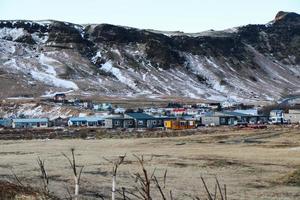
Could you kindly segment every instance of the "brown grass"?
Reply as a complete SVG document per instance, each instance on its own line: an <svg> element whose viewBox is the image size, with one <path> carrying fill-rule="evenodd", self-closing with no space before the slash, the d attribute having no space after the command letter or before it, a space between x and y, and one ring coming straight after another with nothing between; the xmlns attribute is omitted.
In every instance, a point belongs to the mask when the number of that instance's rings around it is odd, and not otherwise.
<svg viewBox="0 0 300 200"><path fill-rule="evenodd" d="M227 185L228 199L299 199L300 195L299 184L285 184L296 182L298 175L294 172L300 167L300 135L298 129L286 127L271 127L265 130L254 130L218 129L196 133L192 135L174 137L152 138L137 138L115 139L104 138L96 140L68 139L64 140L36 140L0 141L1 150L0 169L0 176L5 177L11 176L9 166L13 166L16 174L24 181L38 186L42 185L39 177L39 170L36 164L36 158L45 159L46 168L50 177L49 190L56 192L58 196L63 197L67 196L66 187L72 192L73 176L65 159L60 152L68 153L72 147L76 148L76 158L78 165L86 165L85 169L82 174L82 194L85 199L94 199L98 196L102 196L106 199L110 198L111 190L111 164L102 158L114 159L121 155L127 154L125 161L120 167L118 171L117 185L119 189L123 187L129 189L134 187L134 180L132 175L139 170L139 166L134 155L144 155L149 158L153 155L153 159L144 163L150 173L156 168L157 177L163 177L164 171L168 169L168 177L166 183L166 191L172 190L174 199L189 199L206 195L201 179L202 176L205 180L208 188L214 188L216 175L220 182ZM273 180L291 175L284 184ZM153 199L160 199L158 193L158 197Z"/></svg>

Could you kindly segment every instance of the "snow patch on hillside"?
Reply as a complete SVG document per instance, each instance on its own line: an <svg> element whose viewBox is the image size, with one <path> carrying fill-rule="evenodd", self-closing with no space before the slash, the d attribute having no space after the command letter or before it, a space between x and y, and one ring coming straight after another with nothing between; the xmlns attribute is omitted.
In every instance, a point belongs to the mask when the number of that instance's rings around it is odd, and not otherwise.
<svg viewBox="0 0 300 200"><path fill-rule="evenodd" d="M45 71L49 74L56 76L57 72L56 74L55 68L51 65L50 64L50 63L54 63L57 62L57 61L49 57L45 56L45 54L41 54L39 58L39 61L42 65L46 67Z"/></svg>
<svg viewBox="0 0 300 200"><path fill-rule="evenodd" d="M22 28L8 28L4 27L6 28L1 28L0 31L0 38L2 39L10 37L13 39L11 40L15 40L21 36L24 35L24 29Z"/></svg>
<svg viewBox="0 0 300 200"><path fill-rule="evenodd" d="M73 82L68 80L65 80L58 78L55 76L51 74L43 73L45 72L36 71L32 70L30 73L33 79L43 82L48 85L69 89L79 90L77 89L79 89L77 85Z"/></svg>
<svg viewBox="0 0 300 200"><path fill-rule="evenodd" d="M119 68L113 67L113 65L111 61L109 61L102 65L101 70L102 70L106 72L112 73L121 83L125 84L131 88L131 89L138 91L140 90L136 87L136 85L132 79L130 79L130 77L123 74Z"/></svg>
<svg viewBox="0 0 300 200"><path fill-rule="evenodd" d="M198 75L200 75L206 78L207 79L207 83L211 85L215 90L220 92L222 93L226 92L226 90L225 86L222 85L221 86L219 77L218 77L204 65L208 63L208 65L212 66L215 68L219 68L213 61L206 58L207 59L203 59L198 56L195 56L190 54L186 54L186 56L188 63L188 68L194 73Z"/></svg>

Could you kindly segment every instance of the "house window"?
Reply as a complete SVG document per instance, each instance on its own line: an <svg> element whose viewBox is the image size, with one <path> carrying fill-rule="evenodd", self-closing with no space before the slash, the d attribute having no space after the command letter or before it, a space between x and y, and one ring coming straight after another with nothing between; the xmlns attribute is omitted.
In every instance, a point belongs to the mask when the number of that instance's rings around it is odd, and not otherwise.
<svg viewBox="0 0 300 200"><path fill-rule="evenodd" d="M141 120L139 120L138 123L138 125L143 125L145 123Z"/></svg>

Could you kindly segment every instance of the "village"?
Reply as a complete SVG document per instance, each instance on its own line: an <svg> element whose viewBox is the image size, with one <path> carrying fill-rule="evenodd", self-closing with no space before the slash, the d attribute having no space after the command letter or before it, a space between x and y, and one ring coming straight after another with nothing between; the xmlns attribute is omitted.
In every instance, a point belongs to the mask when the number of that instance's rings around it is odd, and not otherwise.
<svg viewBox="0 0 300 200"><path fill-rule="evenodd" d="M65 106L70 106L93 111L93 115L63 116L36 118L29 117L25 115L21 114L0 119L0 127L7 129L31 129L55 127L80 127L112 129L121 129L128 130L132 129L171 130L177 130L194 129L203 127L226 126L232 126L258 128L266 128L266 125L271 125L292 124L300 122L300 111L293 101L293 107L282 109L274 107L266 107L251 105L246 105L232 101L204 103L186 104L175 102L170 102L163 106L157 106L138 108L130 108L114 106L110 103L97 103L90 101L75 99L68 99L65 93L57 93L51 98L44 99L43 101L56 105Z"/></svg>

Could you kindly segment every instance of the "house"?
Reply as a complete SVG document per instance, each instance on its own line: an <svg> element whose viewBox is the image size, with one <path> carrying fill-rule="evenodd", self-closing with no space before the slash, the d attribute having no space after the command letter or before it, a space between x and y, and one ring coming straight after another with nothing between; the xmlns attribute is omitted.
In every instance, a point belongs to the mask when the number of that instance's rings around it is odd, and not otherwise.
<svg viewBox="0 0 300 200"><path fill-rule="evenodd" d="M98 104L95 104L93 105L93 109L99 111L105 111L113 109L112 108L112 104L110 103L102 103Z"/></svg>
<svg viewBox="0 0 300 200"><path fill-rule="evenodd" d="M288 113L284 113L284 119L291 123L300 123L300 110L298 109L290 109Z"/></svg>
<svg viewBox="0 0 300 200"><path fill-rule="evenodd" d="M12 121L11 119L0 119L0 127L11 127Z"/></svg>
<svg viewBox="0 0 300 200"><path fill-rule="evenodd" d="M54 101L57 102L64 102L66 99L66 95L63 93L56 93L53 98Z"/></svg>
<svg viewBox="0 0 300 200"><path fill-rule="evenodd" d="M187 113L187 109L185 108L174 108L171 113L173 115L177 116L181 116Z"/></svg>
<svg viewBox="0 0 300 200"><path fill-rule="evenodd" d="M133 119L134 121L135 128L154 128L163 127L164 125L164 119L162 118L157 118L147 114L143 113L139 113L135 112L137 113L126 113L124 114L124 118L129 119Z"/></svg>
<svg viewBox="0 0 300 200"><path fill-rule="evenodd" d="M187 120L179 119L176 119L172 120L165 120L164 122L164 126L166 129L177 130L191 129L196 128L196 124L195 120Z"/></svg>
<svg viewBox="0 0 300 200"><path fill-rule="evenodd" d="M201 124L207 126L211 126L228 125L234 125L234 124L237 119L235 116L219 112L210 112L201 117Z"/></svg>
<svg viewBox="0 0 300 200"><path fill-rule="evenodd" d="M68 126L68 117L64 117L58 116L60 117L55 117L51 119L50 120L50 126L57 127L63 127Z"/></svg>
<svg viewBox="0 0 300 200"><path fill-rule="evenodd" d="M93 109L94 105L93 107L93 102L89 100L84 101L82 103L82 107L86 109Z"/></svg>
<svg viewBox="0 0 300 200"><path fill-rule="evenodd" d="M271 110L270 113L270 120L272 124L281 124L286 123L286 120L284 118L284 114L283 110Z"/></svg>
<svg viewBox="0 0 300 200"><path fill-rule="evenodd" d="M85 117L73 117L69 118L68 122L68 126L84 126L91 127L104 126L105 119L101 117L95 116L87 116Z"/></svg>
<svg viewBox="0 0 300 200"><path fill-rule="evenodd" d="M270 117L283 117L283 112L284 114L283 110L271 110L270 113Z"/></svg>
<svg viewBox="0 0 300 200"><path fill-rule="evenodd" d="M244 112L224 111L223 113L230 116L234 116L236 118L236 122L234 123L243 123L258 124L267 123L268 121L268 116L260 115L258 115L256 111L247 111L247 110ZM249 113L251 114L248 114Z"/></svg>
<svg viewBox="0 0 300 200"><path fill-rule="evenodd" d="M113 129L116 128L135 128L135 123L134 119L127 119L119 117L117 118L106 118L105 121L105 128Z"/></svg>
<svg viewBox="0 0 300 200"><path fill-rule="evenodd" d="M12 122L12 128L45 128L49 126L49 122L47 118L30 118L26 119L13 119Z"/></svg>

